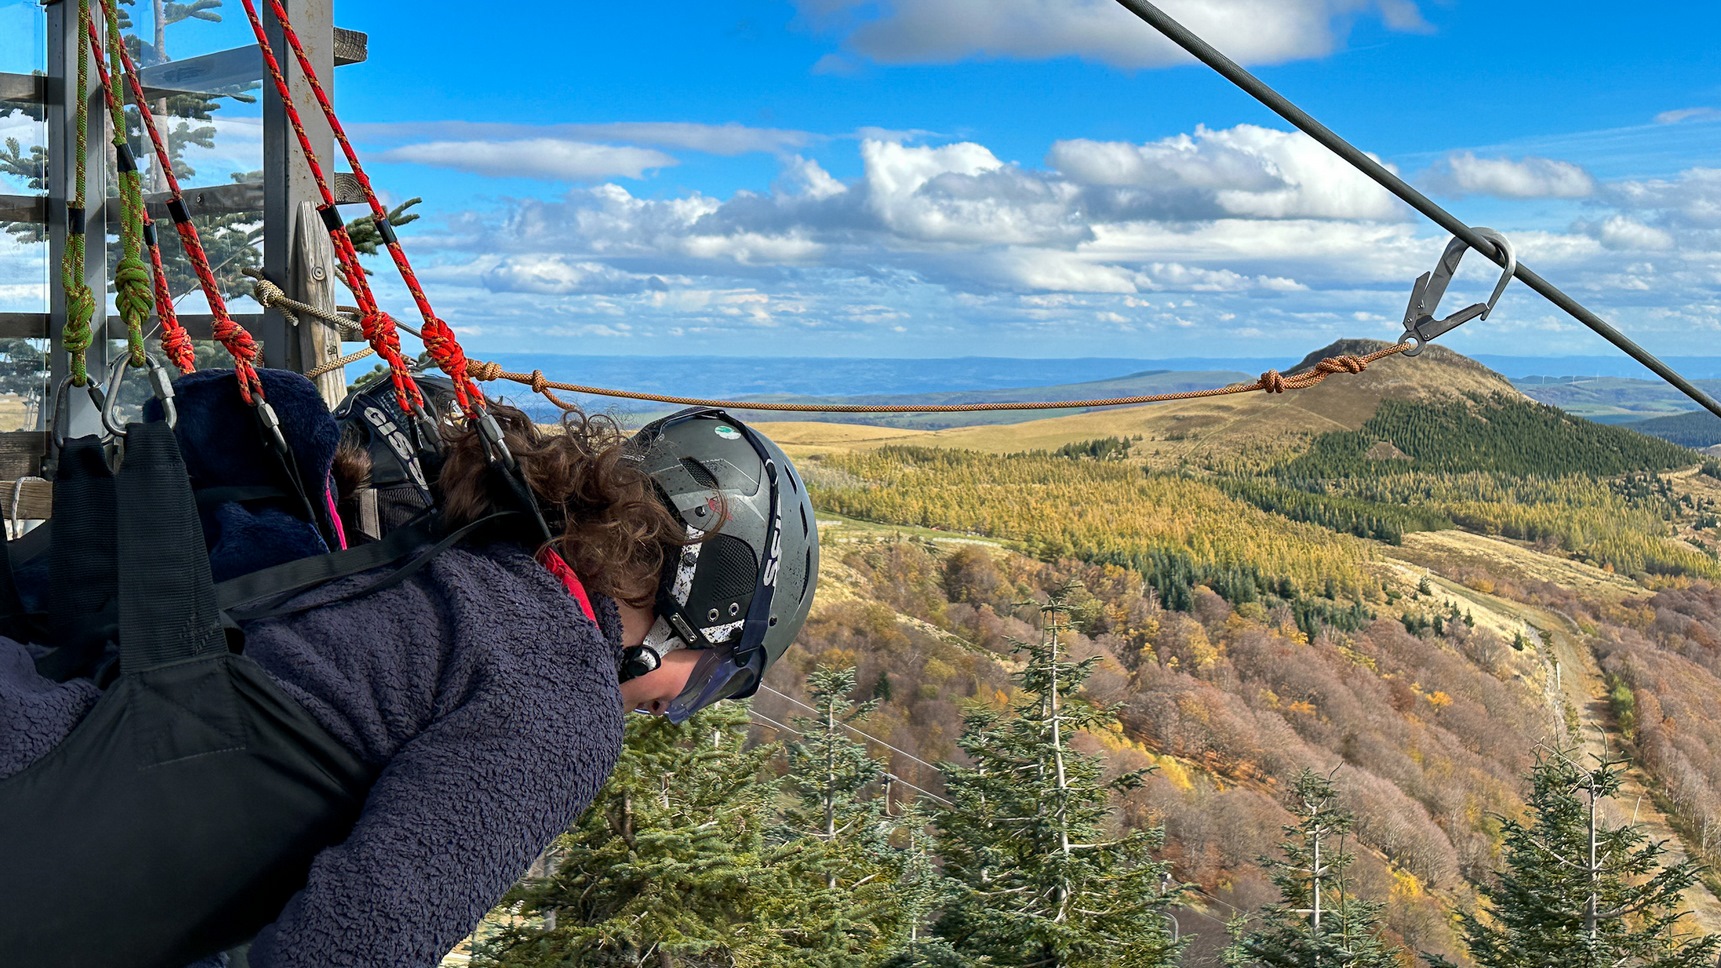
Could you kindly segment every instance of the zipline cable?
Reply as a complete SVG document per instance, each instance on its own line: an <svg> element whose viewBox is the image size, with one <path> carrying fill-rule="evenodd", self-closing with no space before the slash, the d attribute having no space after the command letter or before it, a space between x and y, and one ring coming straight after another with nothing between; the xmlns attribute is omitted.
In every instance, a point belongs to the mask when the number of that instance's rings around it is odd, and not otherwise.
<svg viewBox="0 0 1721 968"><path fill-rule="evenodd" d="M1122 6L1202 62L1453 235L1504 268L1508 260L1487 239L1301 109L1147 0L1116 0ZM1721 416L1721 404L1564 292L1519 262L1514 269L1514 276L1716 416Z"/></svg>

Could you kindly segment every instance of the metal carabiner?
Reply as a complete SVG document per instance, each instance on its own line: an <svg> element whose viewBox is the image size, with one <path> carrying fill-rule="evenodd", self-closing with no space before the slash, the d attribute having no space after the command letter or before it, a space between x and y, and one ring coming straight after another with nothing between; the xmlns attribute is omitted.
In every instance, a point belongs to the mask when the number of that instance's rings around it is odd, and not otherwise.
<svg viewBox="0 0 1721 968"><path fill-rule="evenodd" d="M1468 242L1456 237L1448 243L1434 270L1423 274L1416 280L1403 321L1405 329L1400 341L1414 343L1413 347L1403 352L1409 356L1418 355L1426 343L1472 319L1487 319L1515 273L1517 263L1513 246L1504 235L1490 228L1475 227L1474 231L1493 244L1505 259L1503 272L1487 302L1473 304L1442 319L1435 319L1434 314L1463 257L1470 248Z"/></svg>
<svg viewBox="0 0 1721 968"><path fill-rule="evenodd" d="M69 403L68 390L76 385L72 376L68 376L61 381L55 392L49 428L51 441L56 452L63 448L67 438L67 427L71 417ZM99 414L105 410L105 398L101 387L93 381L86 380L85 384L78 388L84 390Z"/></svg>
<svg viewBox="0 0 1721 968"><path fill-rule="evenodd" d="M101 419L104 428L112 438L124 440L126 434L124 423L119 413L121 389L126 375L131 368L129 354L122 354L111 367L109 379L104 391L105 403L101 408ZM149 383L154 394L161 403L164 417L170 429L176 428L177 415L171 378L159 360L146 353L145 357Z"/></svg>

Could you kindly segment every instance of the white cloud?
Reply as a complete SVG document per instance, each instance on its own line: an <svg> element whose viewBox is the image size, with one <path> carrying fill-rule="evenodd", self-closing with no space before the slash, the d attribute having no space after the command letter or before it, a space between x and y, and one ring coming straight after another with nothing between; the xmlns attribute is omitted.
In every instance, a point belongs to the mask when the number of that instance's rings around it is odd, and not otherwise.
<svg viewBox="0 0 1721 968"><path fill-rule="evenodd" d="M538 125L507 122L477 122L457 120L413 122L375 122L352 125L353 134L368 141L416 141L427 138L443 141L524 141L543 139L585 142L604 142L693 151L724 156L758 153L778 154L799 149L827 139L799 130L754 127L735 123L709 124L686 122L633 122Z"/></svg>
<svg viewBox="0 0 1721 968"><path fill-rule="evenodd" d="M806 19L816 27L842 34L847 49L876 62L892 64L948 63L973 58L1044 59L1071 55L1128 68L1155 67L1187 61L1189 57L1112 0L795 0ZM1161 0L1165 11L1242 63L1277 63L1329 54L1342 44L1351 24L1360 16L1379 16L1390 30L1423 31L1429 29L1412 0Z"/></svg>
<svg viewBox="0 0 1721 968"><path fill-rule="evenodd" d="M1721 110L1713 107L1696 107L1683 109L1670 110L1659 113L1653 119L1655 124L1676 124L1693 121L1714 121L1721 120Z"/></svg>
<svg viewBox="0 0 1721 968"><path fill-rule="evenodd" d="M573 293L628 293L668 289L667 283L658 276L631 274L599 262L576 260L553 254L507 256L480 270L481 283L492 291L566 295Z"/></svg>
<svg viewBox="0 0 1721 968"><path fill-rule="evenodd" d="M1677 178L1621 182L1608 186L1608 200L1624 209L1652 213L1654 222L1690 228L1721 228L1721 168L1694 168L1681 173Z"/></svg>
<svg viewBox="0 0 1721 968"><path fill-rule="evenodd" d="M518 177L568 181L586 181L612 177L640 178L648 170L675 166L676 159L657 150L547 138L535 138L511 141L441 141L404 145L385 152L378 157L386 161L417 163L472 172L495 177Z"/></svg>
<svg viewBox="0 0 1721 968"><path fill-rule="evenodd" d="M1122 213L1134 208L1144 216L1196 218L1232 215L1277 218L1401 219L1407 210L1388 193L1306 135L1243 124L1221 131L1200 127L1191 135L1180 135L1145 144L1075 140L1055 142L1048 155L1047 163L1081 185L1125 190L1110 197Z"/></svg>
<svg viewBox="0 0 1721 968"><path fill-rule="evenodd" d="M1581 167L1571 163L1540 157L1528 157L1516 160L1501 158L1479 158L1469 151L1449 156L1435 166L1428 175L1428 183L1437 189L1460 195L1488 195L1505 198L1577 198L1592 195L1597 188L1593 177Z"/></svg>
<svg viewBox="0 0 1721 968"><path fill-rule="evenodd" d="M1623 215L1613 215L1599 223L1584 227L1608 249L1621 250L1671 250L1676 244L1673 235L1664 229L1657 228Z"/></svg>

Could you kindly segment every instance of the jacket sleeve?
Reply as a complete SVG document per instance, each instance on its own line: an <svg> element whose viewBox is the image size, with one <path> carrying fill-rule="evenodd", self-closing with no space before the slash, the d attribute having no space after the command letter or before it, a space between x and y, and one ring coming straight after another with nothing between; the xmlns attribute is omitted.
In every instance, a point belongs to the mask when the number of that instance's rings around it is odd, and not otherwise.
<svg viewBox="0 0 1721 968"><path fill-rule="evenodd" d="M612 770L620 750L622 729L618 689L604 649L582 644L573 649L602 661L573 662L566 649L507 655L429 728L403 746L382 770L348 839L318 854L304 888L293 897L274 924L260 932L248 955L253 968L406 968L435 965L479 920L540 852L588 806ZM598 631L588 624L580 630L596 640Z"/></svg>

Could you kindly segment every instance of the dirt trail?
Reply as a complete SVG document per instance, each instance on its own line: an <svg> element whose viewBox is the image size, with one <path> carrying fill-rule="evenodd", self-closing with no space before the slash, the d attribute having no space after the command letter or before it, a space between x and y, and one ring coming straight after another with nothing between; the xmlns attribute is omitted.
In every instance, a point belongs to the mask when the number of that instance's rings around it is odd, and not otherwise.
<svg viewBox="0 0 1721 968"><path fill-rule="evenodd" d="M1574 622L1564 614L1483 594L1448 581L1440 581L1441 590L1452 597L1467 599L1494 612L1509 612L1528 625L1528 635L1548 664L1546 681L1550 713L1563 733L1566 705L1575 710L1579 721L1578 737L1587 762L1595 762L1594 757L1619 754L1622 740L1608 729L1612 720L1605 679L1592 651L1588 648ZM1668 863L1679 863L1690 858L1681 840L1648 791L1642 770L1628 764L1609 819L1615 822L1633 821L1642 824L1649 838L1666 842ZM1721 900L1700 882L1686 893L1686 902L1692 913L1692 924L1706 933L1721 933Z"/></svg>

